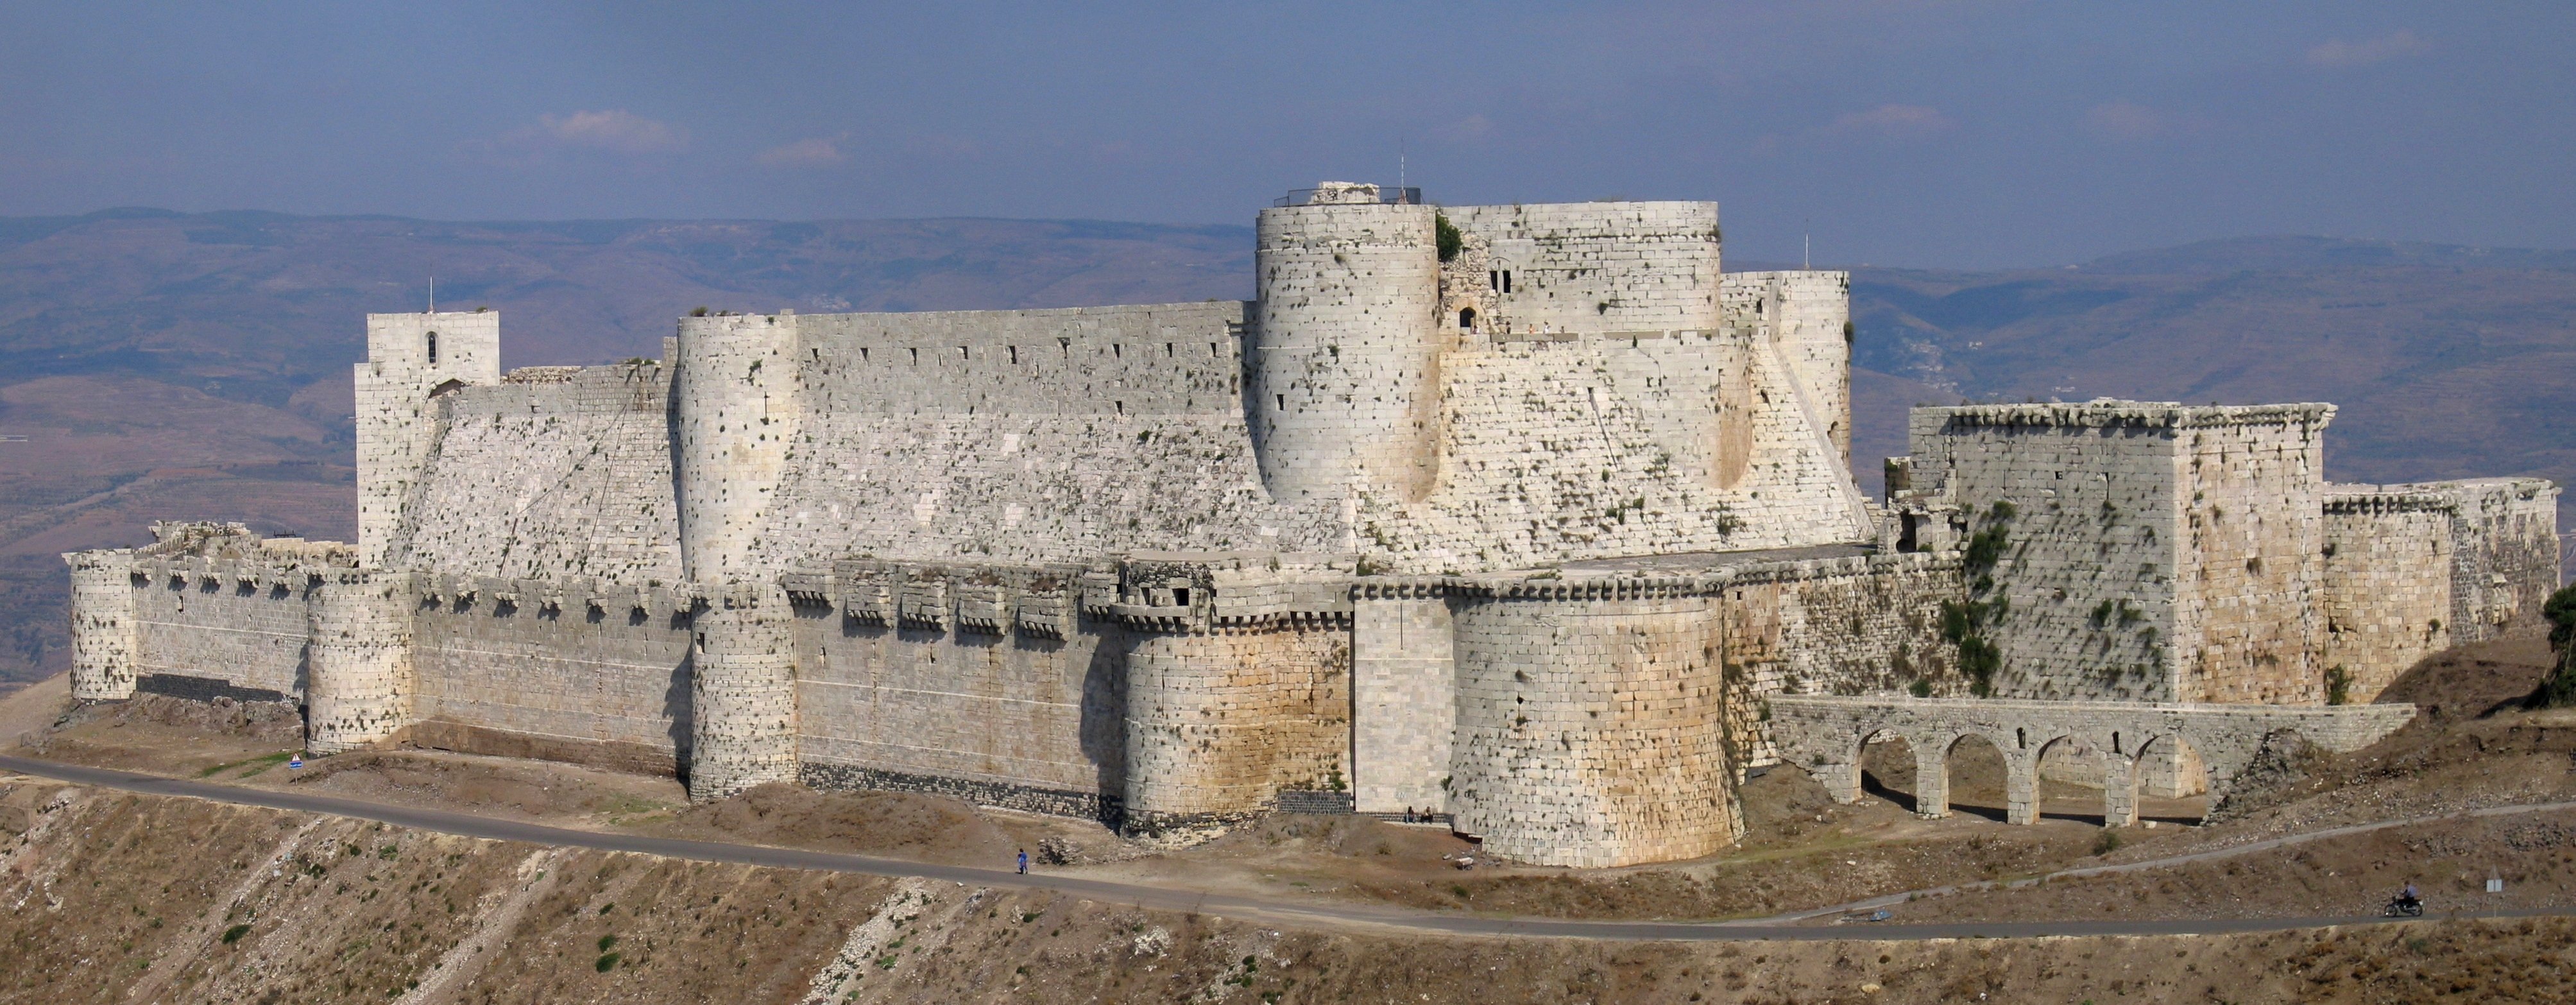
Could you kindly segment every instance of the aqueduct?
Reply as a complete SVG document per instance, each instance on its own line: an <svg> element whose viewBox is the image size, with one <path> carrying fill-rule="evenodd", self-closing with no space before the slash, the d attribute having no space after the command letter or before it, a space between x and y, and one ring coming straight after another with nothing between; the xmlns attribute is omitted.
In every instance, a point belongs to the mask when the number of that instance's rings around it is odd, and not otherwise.
<svg viewBox="0 0 2576 1005"><path fill-rule="evenodd" d="M1929 818L1949 815L1948 759L1958 740L1981 736L2002 753L2006 768L2007 821L2018 825L2037 821L2040 758L2054 744L2077 741L2102 756L2105 826L2128 826L2138 822L2138 759L2151 749L2168 750L2177 739L2201 755L2214 802L2272 736L2289 732L2336 753L2360 749L2398 729L2417 714L2413 705L2296 706L1822 696L1779 696L1768 699L1770 722L1780 756L1812 774L1838 803L1855 803L1862 794L1861 754L1874 737L1905 739L1917 762L1916 812Z"/></svg>

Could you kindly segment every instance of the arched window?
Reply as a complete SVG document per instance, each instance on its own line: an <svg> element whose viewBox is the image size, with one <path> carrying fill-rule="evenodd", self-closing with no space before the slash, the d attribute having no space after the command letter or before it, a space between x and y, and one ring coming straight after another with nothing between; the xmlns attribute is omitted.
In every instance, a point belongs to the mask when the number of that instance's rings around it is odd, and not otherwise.
<svg viewBox="0 0 2576 1005"><path fill-rule="evenodd" d="M431 331L426 333L426 346L428 363L436 366L438 359L437 332Z"/></svg>
<svg viewBox="0 0 2576 1005"><path fill-rule="evenodd" d="M1476 311L1472 308L1464 308L1459 312L1458 325L1461 329L1473 329L1475 325Z"/></svg>

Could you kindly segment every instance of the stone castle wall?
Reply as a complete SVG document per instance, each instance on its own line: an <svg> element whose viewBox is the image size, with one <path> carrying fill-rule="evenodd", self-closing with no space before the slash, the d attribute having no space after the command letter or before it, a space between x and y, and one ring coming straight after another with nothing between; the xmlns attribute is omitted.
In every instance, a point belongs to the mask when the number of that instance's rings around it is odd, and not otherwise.
<svg viewBox="0 0 2576 1005"><path fill-rule="evenodd" d="M691 599L668 588L640 589L592 581L531 581L422 576L413 609L414 740L424 745L473 752L544 757L623 768L678 773L685 764L692 716Z"/></svg>
<svg viewBox="0 0 2576 1005"><path fill-rule="evenodd" d="M892 788L950 792L982 802L1075 816L1105 818L1123 790L1124 636L1115 620L1082 617L1082 569L851 560L838 564L831 579L800 580L797 695L800 757L808 782L843 787ZM1098 609L1114 601L1114 581Z"/></svg>
<svg viewBox="0 0 2576 1005"><path fill-rule="evenodd" d="M457 575L528 579L595 579L630 585L675 584L682 581L668 424L670 371L658 362L577 368L536 368L513 372L496 385L463 387L437 398L427 419L436 432L407 504L408 519L387 534L390 567Z"/></svg>
<svg viewBox="0 0 2576 1005"><path fill-rule="evenodd" d="M2363 486L2333 486L2325 502L2323 611L2326 635L2321 659L2330 674L2342 673L2348 701L2369 702L2419 659L2451 645L2450 622L2453 562L2452 505L2438 494Z"/></svg>

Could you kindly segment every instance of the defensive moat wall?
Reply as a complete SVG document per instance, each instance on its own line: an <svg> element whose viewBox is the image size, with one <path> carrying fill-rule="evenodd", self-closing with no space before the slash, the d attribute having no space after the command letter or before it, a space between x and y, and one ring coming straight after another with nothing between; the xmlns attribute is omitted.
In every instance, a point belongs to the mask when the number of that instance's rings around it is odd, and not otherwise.
<svg viewBox="0 0 2576 1005"><path fill-rule="evenodd" d="M2264 707L2368 701L2414 658L2448 644L2530 628L2555 577L2554 485L2511 479L2380 487L2322 483L2323 405L2201 407L2129 402L1918 409L1884 504L1862 498L1849 471L1848 279L1838 272L1722 274L1713 204L1440 207L1365 186L1327 186L1262 214L1255 301L1018 311L684 317L659 360L499 372L496 314L372 315L358 380L361 540L354 545L259 538L233 526L167 523L148 548L74 554L75 694L96 701L150 692L299 704L315 753L399 742L682 774L700 799L766 782L933 791L1184 839L1278 807L1443 814L1498 855L1534 862L1606 866L1708 855L1736 839L1741 773L1781 759L1771 699L2225 703Z"/></svg>

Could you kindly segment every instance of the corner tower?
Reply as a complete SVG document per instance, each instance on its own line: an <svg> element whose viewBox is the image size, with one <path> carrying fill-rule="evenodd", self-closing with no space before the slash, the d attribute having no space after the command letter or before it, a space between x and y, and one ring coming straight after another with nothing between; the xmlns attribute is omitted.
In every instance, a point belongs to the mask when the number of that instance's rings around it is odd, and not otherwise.
<svg viewBox="0 0 2576 1005"><path fill-rule="evenodd" d="M354 373L359 562L364 567L381 567L404 518L405 503L436 439L434 399L455 387L499 384L499 313L491 311L367 315L367 361L356 364Z"/></svg>
<svg viewBox="0 0 2576 1005"><path fill-rule="evenodd" d="M1411 190L1382 190L1376 185L1324 183L1259 214L1256 256L1257 324L1247 343L1249 414L1262 482L1281 503L1347 494L1355 483L1392 491L1408 501L1427 495L1434 479L1439 385L1439 268L1434 211Z"/></svg>
<svg viewBox="0 0 2576 1005"><path fill-rule="evenodd" d="M674 467L683 571L704 603L695 619L692 649L693 726L688 782L692 800L716 800L761 783L794 779L796 760L792 611L773 570L754 569L753 549L788 465L802 416L797 319L785 313L683 318L676 338L672 419L677 445Z"/></svg>

